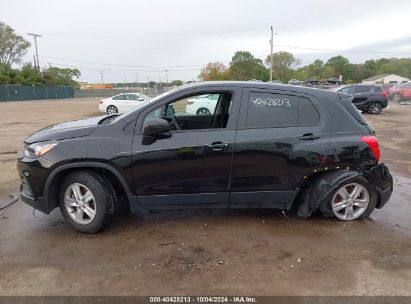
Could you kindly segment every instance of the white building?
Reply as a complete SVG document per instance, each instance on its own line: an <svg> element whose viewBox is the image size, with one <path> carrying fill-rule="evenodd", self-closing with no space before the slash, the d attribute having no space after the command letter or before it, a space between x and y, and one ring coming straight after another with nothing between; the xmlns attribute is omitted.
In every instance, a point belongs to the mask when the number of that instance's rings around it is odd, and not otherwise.
<svg viewBox="0 0 411 304"><path fill-rule="evenodd" d="M380 74L382 75L377 75L363 80L362 83L363 84L371 85L376 84L384 84L397 83L408 82L411 80L409 79L398 75L392 74Z"/></svg>

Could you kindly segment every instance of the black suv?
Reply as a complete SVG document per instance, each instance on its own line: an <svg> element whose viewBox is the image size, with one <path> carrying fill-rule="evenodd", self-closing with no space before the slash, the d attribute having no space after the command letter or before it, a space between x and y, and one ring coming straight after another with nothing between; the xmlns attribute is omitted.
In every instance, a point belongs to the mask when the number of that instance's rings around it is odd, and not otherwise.
<svg viewBox="0 0 411 304"><path fill-rule="evenodd" d="M367 217L376 208L381 208L392 194L392 178L386 166L379 162L380 152L374 130L355 108L349 95L302 87L252 82L205 82L186 86L168 92L142 104L139 108L126 114L105 116L64 123L45 128L26 139L24 153L18 158L18 171L21 177L21 197L24 202L47 214L58 206L67 221L76 229L83 232L94 233L108 225L120 201L127 201L131 213L145 209L200 207L209 208L273 208L296 211L297 215L304 218L319 210L326 216L349 220ZM190 114L187 105L202 99L192 98L207 94L218 94L218 99L214 101L214 110L207 114Z"/></svg>
<svg viewBox="0 0 411 304"><path fill-rule="evenodd" d="M383 108L386 108L388 105L387 94L382 87L374 85L365 85L359 84L357 85L348 85L340 87L334 90L334 91L342 93L349 94L353 96L353 103L359 110L373 114L380 114Z"/></svg>

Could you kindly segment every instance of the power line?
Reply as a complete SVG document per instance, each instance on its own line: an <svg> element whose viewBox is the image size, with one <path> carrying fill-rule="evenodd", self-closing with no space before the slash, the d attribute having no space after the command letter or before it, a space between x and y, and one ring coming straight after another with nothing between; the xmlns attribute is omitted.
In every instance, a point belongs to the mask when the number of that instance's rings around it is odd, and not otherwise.
<svg viewBox="0 0 411 304"><path fill-rule="evenodd" d="M104 63L98 62L84 61L72 59L63 58L59 57L41 56L39 57L50 59L60 60L62 61L75 62L91 64L102 65L118 67L119 66L123 67L140 68L164 68L164 66L157 66L137 65L130 65L118 64ZM197 67L201 67L205 65L199 65L195 64L197 65L181 65L167 66L167 68L174 68Z"/></svg>
<svg viewBox="0 0 411 304"><path fill-rule="evenodd" d="M386 51L382 51L362 50L351 50L331 49L315 48L307 47L303 47L288 45L276 44L276 46L283 47L298 49L309 50L321 51L338 52L360 53L365 53L384 54L388 54L411 55L411 52L406 52Z"/></svg>
<svg viewBox="0 0 411 304"><path fill-rule="evenodd" d="M79 68L93 70L100 71L121 72L159 72L164 73L164 69L117 69L113 69L97 67L82 66L76 65L65 64L55 63L51 63L55 66L66 67ZM201 70L201 68L197 68L195 69L175 69L171 70L169 69L166 71L171 72L178 72L193 71L197 71Z"/></svg>

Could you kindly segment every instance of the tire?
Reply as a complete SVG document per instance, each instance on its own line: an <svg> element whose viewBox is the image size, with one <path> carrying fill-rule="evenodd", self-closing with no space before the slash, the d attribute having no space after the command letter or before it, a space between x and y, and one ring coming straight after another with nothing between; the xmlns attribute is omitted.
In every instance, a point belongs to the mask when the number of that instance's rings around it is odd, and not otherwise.
<svg viewBox="0 0 411 304"><path fill-rule="evenodd" d="M401 95L399 93L395 93L393 96L393 100L398 103L401 101Z"/></svg>
<svg viewBox="0 0 411 304"><path fill-rule="evenodd" d="M342 183L334 190L324 202L320 209L325 217L335 217L340 220L347 221L366 218L372 213L376 206L377 202L377 193L367 181L363 177L359 176ZM349 192L354 190L356 186L360 187L356 189L361 189L357 198L352 199L343 204L344 199L340 193L345 193L340 189L346 189L349 194L353 194ZM353 210L351 217L349 210ZM366 199L368 201L366 205L365 204Z"/></svg>
<svg viewBox="0 0 411 304"><path fill-rule="evenodd" d="M60 209L66 221L76 230L81 232L90 234L99 232L109 225L113 217L116 198L114 190L112 186L108 181L92 171L76 171L66 176L61 186L59 200Z"/></svg>
<svg viewBox="0 0 411 304"><path fill-rule="evenodd" d="M113 105L109 105L107 108L107 114L112 115L112 114L116 114L118 113L118 109L117 107Z"/></svg>
<svg viewBox="0 0 411 304"><path fill-rule="evenodd" d="M201 107L203 108L199 108L196 113L196 115L210 115L211 113L207 108Z"/></svg>
<svg viewBox="0 0 411 304"><path fill-rule="evenodd" d="M368 113L373 114L380 114L383 108L383 105L379 102L373 102L369 105L368 112Z"/></svg>

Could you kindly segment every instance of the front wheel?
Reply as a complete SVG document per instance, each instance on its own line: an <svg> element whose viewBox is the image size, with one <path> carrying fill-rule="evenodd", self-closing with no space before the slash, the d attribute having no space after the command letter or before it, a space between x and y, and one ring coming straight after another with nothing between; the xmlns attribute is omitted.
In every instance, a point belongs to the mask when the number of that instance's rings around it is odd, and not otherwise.
<svg viewBox="0 0 411 304"><path fill-rule="evenodd" d="M382 105L380 102L372 102L369 107L368 112L372 114L380 114L382 110L383 106Z"/></svg>
<svg viewBox="0 0 411 304"><path fill-rule="evenodd" d="M326 202L329 211L331 211L334 216L341 220L347 221L364 218L369 216L375 208L377 201L377 196L375 192L363 178L357 177L339 185L337 189L331 194L328 202Z"/></svg>
<svg viewBox="0 0 411 304"><path fill-rule="evenodd" d="M108 226L111 221L114 211L115 196L111 185L104 179L96 173L89 171L78 171L70 174L64 179L60 193L60 208L63 215L67 222L76 230L86 233L96 233Z"/></svg>
<svg viewBox="0 0 411 304"><path fill-rule="evenodd" d="M107 114L111 115L113 114L117 114L118 112L118 111L117 107L113 105L109 105L107 108Z"/></svg>

